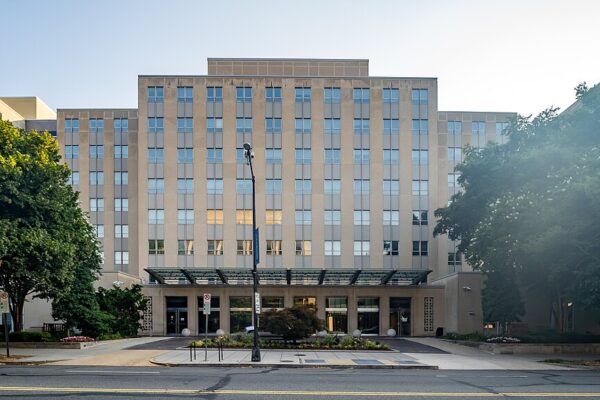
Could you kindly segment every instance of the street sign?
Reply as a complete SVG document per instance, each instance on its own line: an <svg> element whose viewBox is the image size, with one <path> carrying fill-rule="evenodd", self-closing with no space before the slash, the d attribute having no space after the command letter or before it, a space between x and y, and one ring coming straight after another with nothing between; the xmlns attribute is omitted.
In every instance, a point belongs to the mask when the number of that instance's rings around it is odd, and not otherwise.
<svg viewBox="0 0 600 400"><path fill-rule="evenodd" d="M9 313L9 297L7 292L0 292L0 313Z"/></svg>
<svg viewBox="0 0 600 400"><path fill-rule="evenodd" d="M255 310L257 314L260 314L261 310L261 304L260 297L259 293L255 293Z"/></svg>
<svg viewBox="0 0 600 400"><path fill-rule="evenodd" d="M203 303L206 304L210 304L211 302L211 294L209 293L204 293L203 298Z"/></svg>
<svg viewBox="0 0 600 400"><path fill-rule="evenodd" d="M210 315L211 311L210 303L204 303L203 306L203 314L206 315Z"/></svg>

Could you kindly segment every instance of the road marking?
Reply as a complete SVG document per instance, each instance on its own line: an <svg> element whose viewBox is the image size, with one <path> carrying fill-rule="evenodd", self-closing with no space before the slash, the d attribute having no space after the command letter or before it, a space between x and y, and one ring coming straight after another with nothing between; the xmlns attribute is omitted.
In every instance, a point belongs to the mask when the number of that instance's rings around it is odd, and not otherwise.
<svg viewBox="0 0 600 400"><path fill-rule="evenodd" d="M184 394L205 395L209 394L216 395L253 395L272 396L293 395L316 396L376 397L384 396L393 397L514 397L567 397L590 398L600 398L600 392L579 393L575 392L559 392L555 393L547 392L501 392L497 393L481 392L362 392L336 391L316 391L294 390L213 390L167 389L121 388L97 388L47 387L0 386L0 392L35 392L58 393L95 393L164 394Z"/></svg>
<svg viewBox="0 0 600 400"><path fill-rule="evenodd" d="M69 373L89 373L100 374L107 373L128 374L160 374L160 372L156 371L132 371L124 370L126 371L120 370L67 370L64 372Z"/></svg>

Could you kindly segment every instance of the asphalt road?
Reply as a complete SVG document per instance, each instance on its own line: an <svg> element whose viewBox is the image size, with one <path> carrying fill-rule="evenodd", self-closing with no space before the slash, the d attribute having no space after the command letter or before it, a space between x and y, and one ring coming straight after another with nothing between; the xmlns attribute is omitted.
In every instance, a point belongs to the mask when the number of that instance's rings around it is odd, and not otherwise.
<svg viewBox="0 0 600 400"><path fill-rule="evenodd" d="M24 366L2 366L0 370L0 399L84 399L88 400L107 399L286 399L356 399L367 398L390 399L463 399L489 399L507 397L523 399L552 398L563 399L600 398L600 372L588 370L545 371L474 371L364 370L307 369L211 368L160 368Z"/></svg>

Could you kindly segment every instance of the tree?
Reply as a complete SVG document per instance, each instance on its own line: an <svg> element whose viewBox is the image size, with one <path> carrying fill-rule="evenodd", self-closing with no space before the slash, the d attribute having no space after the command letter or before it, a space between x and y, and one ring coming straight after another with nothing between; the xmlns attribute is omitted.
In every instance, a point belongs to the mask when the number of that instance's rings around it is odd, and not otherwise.
<svg viewBox="0 0 600 400"><path fill-rule="evenodd" d="M581 83L580 83L575 87L576 97L577 100L581 99L583 96L589 89L586 82L585 81Z"/></svg>
<svg viewBox="0 0 600 400"><path fill-rule="evenodd" d="M295 343L297 340L306 338L323 328L323 323L316 317L316 311L312 308L300 305L288 308L281 310L270 310L265 313L262 320L263 329L274 334L282 336L285 341L292 341Z"/></svg>
<svg viewBox="0 0 600 400"><path fill-rule="evenodd" d="M88 234L90 229L86 217L78 205L78 196L67 183L70 173L69 168L61 163L57 141L46 132L26 131L16 128L8 122L0 120L0 284L9 294L10 309L16 331L21 331L23 324L23 308L27 296L32 294L41 298L50 298L69 286L73 278L80 244L91 240ZM98 255L97 243L84 243L95 248Z"/></svg>
<svg viewBox="0 0 600 400"><path fill-rule="evenodd" d="M111 289L99 288L97 294L98 303L101 312L105 313L112 333L119 334L123 336L135 336L141 327L142 314L146 307L147 302L142 293L140 285L133 285L129 288L122 289L116 286Z"/></svg>
<svg viewBox="0 0 600 400"><path fill-rule="evenodd" d="M517 117L508 129L509 142L503 145L491 145L482 150L467 149L465 161L457 167L461 192L453 196L451 204L434 212L439 221L434 230L434 235L447 234L453 240L460 240L459 249L473 268L487 274L487 286L483 296L487 314L499 313L502 303L510 304L510 310L504 309L500 313L505 318L517 318L522 312L522 308L513 296L507 296L506 290L511 281L525 288L537 286L550 295L553 324L560 331L564 331L566 306L571 300L588 308L600 306L600 231L596 228L600 218L600 86L581 94L579 102L558 117L556 108L547 109L535 118Z"/></svg>

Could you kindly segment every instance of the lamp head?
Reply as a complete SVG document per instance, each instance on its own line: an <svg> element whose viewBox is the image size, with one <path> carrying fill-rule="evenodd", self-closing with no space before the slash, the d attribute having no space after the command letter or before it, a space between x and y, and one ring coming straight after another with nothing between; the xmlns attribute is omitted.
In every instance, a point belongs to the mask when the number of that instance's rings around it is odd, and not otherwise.
<svg viewBox="0 0 600 400"><path fill-rule="evenodd" d="M252 148L250 144L251 143L245 143L244 142L243 147L246 151L250 151Z"/></svg>

